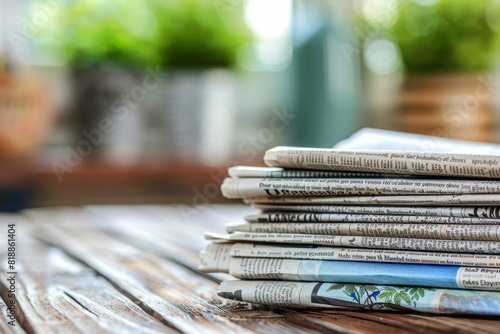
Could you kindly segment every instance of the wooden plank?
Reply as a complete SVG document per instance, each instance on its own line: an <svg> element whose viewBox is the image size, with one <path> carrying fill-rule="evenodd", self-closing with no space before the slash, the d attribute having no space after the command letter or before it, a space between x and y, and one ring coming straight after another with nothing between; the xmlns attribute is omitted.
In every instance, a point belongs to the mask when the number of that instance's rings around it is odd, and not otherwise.
<svg viewBox="0 0 500 334"><path fill-rule="evenodd" d="M340 333L357 334L366 333L368 329L370 333L410 333L407 329L403 328L393 327L376 322L363 319L354 319L348 315L343 314L337 311L303 311L301 312L289 312L285 313L285 318L289 321L295 323L300 323L314 329L318 330L322 329L326 331L332 331Z"/></svg>
<svg viewBox="0 0 500 334"><path fill-rule="evenodd" d="M3 278L1 278L0 289L0 330L2 333L13 334L20 334L25 332L17 320L21 319L22 315L15 299L11 297L10 284ZM19 219L18 215L2 214L0 216L0 274L8 270L8 246L7 242L8 236L8 224L16 223ZM11 314L10 310L7 311L8 307L14 303L14 317L9 317Z"/></svg>
<svg viewBox="0 0 500 334"><path fill-rule="evenodd" d="M172 333L176 332L148 315L139 307L118 291L102 277L97 276L95 272L71 259L61 251L30 238L30 228L27 228L28 223L16 220L17 237L21 242L22 247L16 247L16 302L19 306L17 318L18 326L22 326L29 333L140 333ZM7 290L7 275L4 270L0 275L0 280L3 285L3 291ZM0 219L2 229L11 219ZM5 259L5 252L0 258Z"/></svg>
<svg viewBox="0 0 500 334"><path fill-rule="evenodd" d="M17 322L18 321L16 321L13 326L8 323L12 321L12 319L7 317L7 306L4 300L0 299L0 331L1 333L10 334L24 334L26 333L22 328ZM0 287L0 290L4 290L2 289ZM18 314L16 317L18 318Z"/></svg>
<svg viewBox="0 0 500 334"><path fill-rule="evenodd" d="M253 333L257 332L276 333L305 333L310 331L288 322L282 316L267 309L263 311L252 310L248 304L232 302L220 298L216 295L217 285L210 281L175 263L147 253L106 235L91 225L82 228L79 224L56 224L56 227L46 224L36 233L45 241L62 249L102 275L123 293L133 300L154 317L161 318L166 323L182 332L191 333ZM58 219L52 215L52 224Z"/></svg>
<svg viewBox="0 0 500 334"><path fill-rule="evenodd" d="M156 206L124 207L120 206L90 207L90 211L96 214L93 219L101 229L145 251L154 253L196 270L199 264L199 253L207 243L203 237L204 231L211 231L225 233L225 224L241 220L244 215L256 211L246 206L238 205L234 206L220 205L202 206L197 208L193 208L182 205Z"/></svg>
<svg viewBox="0 0 500 334"><path fill-rule="evenodd" d="M448 328L448 332L461 333L486 333L497 334L500 326L500 322L497 317L459 317L435 315L408 315L405 319L413 319L418 317L424 326L430 328L439 327Z"/></svg>

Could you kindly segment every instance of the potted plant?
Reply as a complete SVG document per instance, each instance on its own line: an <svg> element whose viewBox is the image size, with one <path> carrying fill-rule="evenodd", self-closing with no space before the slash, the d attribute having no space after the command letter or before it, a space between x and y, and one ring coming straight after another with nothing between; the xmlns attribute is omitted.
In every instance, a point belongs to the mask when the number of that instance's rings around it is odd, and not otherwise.
<svg viewBox="0 0 500 334"><path fill-rule="evenodd" d="M61 6L52 19L38 34L39 46L67 62L74 71L76 94L76 108L81 120L80 129L88 132L98 127L103 118L113 116L112 105L118 106L116 101L138 90L148 73L155 72L163 79L154 89L146 90L147 96L121 105L131 110L125 120L113 121L115 129L96 151L105 151L107 157L115 156L122 162L128 159L127 154L131 154L131 160L136 160L141 152L172 149L185 153L190 157L197 155L198 136L197 125L188 123L193 119L199 123L202 100L214 94L206 93L214 83L231 81L231 75L227 70L235 66L238 48L249 39L249 34L242 22L238 8L231 8L231 15L219 16L221 8L211 1L195 0L170 1L144 0L139 3L123 0L104 2L81 0L66 6ZM209 74L214 69L226 69L214 77ZM149 124L149 131L142 131L144 124Z"/></svg>
<svg viewBox="0 0 500 334"><path fill-rule="evenodd" d="M394 43L401 58L405 77L402 83L398 105L394 127L413 132L466 139L489 141L494 140L492 128L493 118L492 108L493 98L490 74L497 66L496 60L500 47L500 26L497 19L499 8L498 2L489 0L471 1L436 0L438 1L400 1L392 11L393 21L378 32L373 38L381 37L386 38Z"/></svg>

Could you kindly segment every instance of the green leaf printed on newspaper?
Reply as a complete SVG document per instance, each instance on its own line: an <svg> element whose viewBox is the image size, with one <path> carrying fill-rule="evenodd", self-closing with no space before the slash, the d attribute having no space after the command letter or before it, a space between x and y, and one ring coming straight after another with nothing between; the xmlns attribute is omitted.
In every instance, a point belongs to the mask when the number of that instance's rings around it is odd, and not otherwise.
<svg viewBox="0 0 500 334"><path fill-rule="evenodd" d="M408 305L416 306L416 301L425 296L425 291L434 291L434 289L415 287L390 287L378 288L374 286L366 285L342 284L333 284L326 289L327 292L335 290L341 290L347 297L352 299L352 301L362 305L370 306L379 303L387 303L401 306L402 300Z"/></svg>

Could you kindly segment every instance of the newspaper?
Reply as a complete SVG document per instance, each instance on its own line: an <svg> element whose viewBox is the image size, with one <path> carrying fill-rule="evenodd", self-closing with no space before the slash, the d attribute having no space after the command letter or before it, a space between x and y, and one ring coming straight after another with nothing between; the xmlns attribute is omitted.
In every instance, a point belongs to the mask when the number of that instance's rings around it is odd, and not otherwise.
<svg viewBox="0 0 500 334"><path fill-rule="evenodd" d="M299 281L330 282L364 284L375 284L434 287L479 290L500 291L500 268L461 267L457 266L447 266L414 264L341 261L307 260L267 258L251 258L231 257L229 261L224 262L225 266L216 268L215 272L225 272L236 278L247 279L265 279Z"/></svg>
<svg viewBox="0 0 500 334"><path fill-rule="evenodd" d="M208 272L215 273L217 272L222 273L227 273L227 269L229 266L230 261L232 257L230 253L232 249L233 243L208 243L204 250L200 251L199 255L200 257L200 264L197 269L204 272Z"/></svg>
<svg viewBox="0 0 500 334"><path fill-rule="evenodd" d="M229 299L246 302L262 304L280 307L297 308L344 308L398 311L414 311L439 314L500 315L500 292L426 288L418 287L407 287L380 285L368 285L288 281L236 280L230 280L221 283L219 289L219 296Z"/></svg>
<svg viewBox="0 0 500 334"><path fill-rule="evenodd" d="M205 232L205 238L214 242L228 242L226 241L241 242L278 243L293 244L348 247L376 248L385 249L453 252L468 253L500 254L500 242L492 241L449 240L435 239L409 238L383 237L355 236L340 236L309 234L273 233L236 232L226 235L209 232Z"/></svg>
<svg viewBox="0 0 500 334"><path fill-rule="evenodd" d="M269 204L253 204L254 208L258 209L265 213L270 215L276 212L285 212L283 213L299 212L303 213L310 212L320 213L355 214L390 215L401 215L443 217L497 218L496 219L500 218L500 206L454 207L420 207L412 206L408 207L394 206L356 206L334 205L291 205ZM249 221L255 221L261 219L261 215L247 215L245 219Z"/></svg>
<svg viewBox="0 0 500 334"><path fill-rule="evenodd" d="M379 249L353 248L330 247L299 245L270 244L248 243L208 243L202 254L202 265L205 269L210 263L215 265L207 269L215 272L218 267L218 262L224 259L229 261L230 257L250 257L273 258L325 260L356 261L425 264L462 266L477 267L500 267L500 256L489 254L487 255L481 254L453 253L391 250Z"/></svg>
<svg viewBox="0 0 500 334"><path fill-rule="evenodd" d="M460 153L490 155L500 155L500 145L481 142L475 142L437 137L385 130L370 128L363 128L352 135L348 138L337 143L333 148L348 150L356 150L360 149L367 150L401 150L421 152L427 152L431 151L435 152Z"/></svg>
<svg viewBox="0 0 500 334"><path fill-rule="evenodd" d="M348 150L290 147L280 146L266 151L264 158L265 163L269 166L302 169L331 170L362 172L388 173L421 175L454 176L476 178L500 178L500 155L484 155L453 153L402 151L370 150Z"/></svg>
<svg viewBox="0 0 500 334"><path fill-rule="evenodd" d="M303 179L293 178L289 179L277 178L226 178L221 186L222 194L228 198L248 198L262 196L306 196L310 197L319 196L346 195L401 195L462 194L500 194L500 181L468 180L404 179L380 179L376 178L370 179Z"/></svg>
<svg viewBox="0 0 500 334"><path fill-rule="evenodd" d="M500 146L474 143L364 129L331 149L277 147L266 152L265 161L269 168L235 167L229 170L231 178L226 179L220 189L227 198L239 198L263 212L245 216L246 221L226 225L227 235L206 233L205 238L211 241L201 255L201 271L223 271L245 280L222 282L219 295L231 299L287 307L347 307L392 310L415 310L425 312L467 314L500 314L500 293L479 290L500 290Z"/></svg>
<svg viewBox="0 0 500 334"><path fill-rule="evenodd" d="M447 224L413 224L385 223L319 223L310 222L306 223L234 223L225 225L227 233L242 232L275 233L309 234L322 235L355 236L390 237L407 238L440 239L453 240L496 241L500 241L500 225L469 225Z"/></svg>
<svg viewBox="0 0 500 334"><path fill-rule="evenodd" d="M403 175L395 174L373 173L353 172L331 171L303 170L293 170L276 167L264 167L242 166L228 167L228 173L230 177L237 178L359 178L399 178Z"/></svg>
<svg viewBox="0 0 500 334"><path fill-rule="evenodd" d="M263 223L264 222L356 222L379 223L404 223L427 224L481 224L485 225L492 224L500 224L500 218L463 217L443 216L428 216L406 215L361 214L348 214L326 213L288 212L270 212L272 213L252 214L245 216L245 220L252 223L257 222Z"/></svg>
<svg viewBox="0 0 500 334"><path fill-rule="evenodd" d="M448 206L491 206L500 205L500 194L466 194L464 195L419 195L407 196L403 195L397 196L334 196L312 197L303 196L299 197L271 197L263 196L243 199L244 202L251 205L271 203L276 204L288 204L331 205L335 204L354 205L386 205L384 204L403 206L439 206L443 205Z"/></svg>

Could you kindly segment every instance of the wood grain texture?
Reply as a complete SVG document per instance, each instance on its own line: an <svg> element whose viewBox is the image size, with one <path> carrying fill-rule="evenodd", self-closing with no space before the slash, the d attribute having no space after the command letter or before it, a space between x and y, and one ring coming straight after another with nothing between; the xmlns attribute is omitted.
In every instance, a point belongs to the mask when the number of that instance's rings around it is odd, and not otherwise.
<svg viewBox="0 0 500 334"><path fill-rule="evenodd" d="M193 333L245 333L264 332L268 333L303 332L299 327L285 321L283 317L268 310L262 311L251 310L248 305L227 301L216 296L217 284L174 262L143 251L101 232L98 228L87 226L83 234L79 225L61 224L57 226L45 226L36 233L41 239L63 250L97 272L111 282L125 295L137 303L147 312L167 325L182 332ZM74 220L80 220L76 216Z"/></svg>
<svg viewBox="0 0 500 334"><path fill-rule="evenodd" d="M67 256L60 249L49 246L35 239L24 237L33 234L32 229L27 222L17 221L17 235L22 247L17 248L16 260L17 264L16 297L19 306L18 323L30 333L138 333L158 333L175 332L148 315L139 307L92 270ZM6 289L6 274L1 273L0 280Z"/></svg>
<svg viewBox="0 0 500 334"><path fill-rule="evenodd" d="M0 331L1 333L10 334L24 334L26 333L22 328L20 325L16 324L12 326L8 324L11 320L11 319L7 317L7 307L6 303L2 300L0 300ZM17 316L19 317L19 313Z"/></svg>
<svg viewBox="0 0 500 334"><path fill-rule="evenodd" d="M349 310L292 310L239 303L219 298L216 293L219 276L208 276L197 271L198 253L206 244L201 235L207 230L222 232L226 223L241 220L251 209L241 206L206 206L193 208L182 206L106 206L102 207L45 209L27 211L21 216L0 216L0 293L3 299L0 303L0 332L8 333L179 333L402 333L498 333L500 321L495 319L373 312L357 312ZM5 311L7 301L5 235L1 233L7 223L16 221L17 235L20 246L17 250L17 264L16 301L21 306L17 315L18 327L8 326Z"/></svg>

